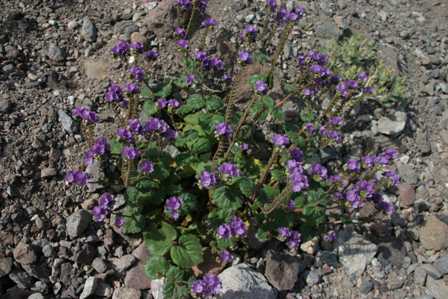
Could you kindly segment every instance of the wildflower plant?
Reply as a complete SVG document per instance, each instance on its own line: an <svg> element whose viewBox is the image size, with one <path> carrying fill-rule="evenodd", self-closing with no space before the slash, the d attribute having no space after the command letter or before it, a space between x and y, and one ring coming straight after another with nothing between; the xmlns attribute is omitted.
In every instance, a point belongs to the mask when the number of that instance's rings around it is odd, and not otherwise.
<svg viewBox="0 0 448 299"><path fill-rule="evenodd" d="M289 252L298 253L301 242L320 234L325 241L334 241L338 225L356 220L356 212L369 201L388 214L393 213L395 206L383 195L400 181L390 165L397 156L396 149L387 149L379 153L366 153L358 157L346 156L344 131L345 114L371 94L373 88L368 73L361 73L356 79L343 77L330 68L327 55L316 51L303 52L296 58L297 74L293 88L288 88L282 99L272 93L277 64L292 28L298 25L305 11L299 6L289 7L278 5L277 1L265 1L267 20L275 24L280 32L280 41L272 53L256 47L258 32L270 35L270 26L245 25L239 36L241 43L236 55L235 65L225 65L224 61L201 43L199 48L192 47L190 26L198 16L202 19L199 34L208 34L217 21L205 17L207 0L178 0L178 9L188 17L184 22L185 26L173 29L176 40L172 42L179 50L183 65L171 78L157 84L150 84L150 73L145 66L159 56L156 50L119 41L111 51L116 58L131 63L127 82L111 82L105 93L104 102L123 110L125 116L113 139L98 138L86 154L85 167L94 160L116 165L121 175L109 174L109 186L124 185L126 208L115 222L125 233L142 235L151 255L144 271L151 279L165 278L164 292L167 298L209 298L219 294L222 287L217 275L237 257L247 256L250 237L262 242L277 239ZM102 222L110 215L116 188L111 188L101 196L93 211L96 221ZM66 182L82 186L88 184L90 177L81 169L67 172ZM86 106L74 110L74 115L90 123L100 121ZM299 107L297 117L287 117L283 108L286 99L294 101ZM249 98L242 102L238 99L241 83L250 86ZM261 64L260 72L247 77L242 75L255 64ZM339 153L328 157L327 151Z"/></svg>

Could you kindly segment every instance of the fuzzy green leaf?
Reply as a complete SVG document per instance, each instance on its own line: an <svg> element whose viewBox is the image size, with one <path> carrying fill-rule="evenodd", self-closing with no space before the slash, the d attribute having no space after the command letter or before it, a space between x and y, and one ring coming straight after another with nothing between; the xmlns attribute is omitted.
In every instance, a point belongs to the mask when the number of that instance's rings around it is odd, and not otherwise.
<svg viewBox="0 0 448 299"><path fill-rule="evenodd" d="M173 87L173 85L171 81L167 84L160 90L155 94L158 97L165 98L171 95Z"/></svg>
<svg viewBox="0 0 448 299"><path fill-rule="evenodd" d="M150 101L145 101L143 107L143 111L145 115L146 116L148 117L153 115L157 113L158 111L158 110L157 106L155 102L148 100Z"/></svg>
<svg viewBox="0 0 448 299"><path fill-rule="evenodd" d="M186 275L184 271L177 267L170 267L166 274L165 284L163 292L164 298L171 299L184 299L190 297L190 290L186 281L185 282Z"/></svg>
<svg viewBox="0 0 448 299"><path fill-rule="evenodd" d="M148 248L150 253L155 256L162 256L169 251L177 237L177 232L175 228L171 225L165 222L162 222L161 227L157 229L153 228L149 231L144 234L145 243Z"/></svg>
<svg viewBox="0 0 448 299"><path fill-rule="evenodd" d="M145 274L151 279L157 279L161 277L164 277L167 271L168 271L169 265L168 261L164 257L160 256L151 256L145 265Z"/></svg>
<svg viewBox="0 0 448 299"><path fill-rule="evenodd" d="M183 235L179 238L178 245L171 247L170 254L171 258L174 263L182 268L187 269L199 264L203 261L202 247L199 238L194 235L189 234L187 235Z"/></svg>
<svg viewBox="0 0 448 299"><path fill-rule="evenodd" d="M109 141L111 154L117 155L121 155L122 150L123 148L123 144L119 141L117 139L113 139Z"/></svg>

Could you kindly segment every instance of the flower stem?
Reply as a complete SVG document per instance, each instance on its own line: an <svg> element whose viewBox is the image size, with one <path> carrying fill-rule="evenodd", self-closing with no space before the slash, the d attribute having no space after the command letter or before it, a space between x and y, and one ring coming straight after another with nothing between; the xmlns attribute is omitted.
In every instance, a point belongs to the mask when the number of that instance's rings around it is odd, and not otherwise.
<svg viewBox="0 0 448 299"><path fill-rule="evenodd" d="M271 169L278 157L279 152L277 148L274 148L272 152L271 156L266 167L261 176L259 181L256 186L254 191L251 197L251 201L254 202L256 197L257 196L267 177Z"/></svg>

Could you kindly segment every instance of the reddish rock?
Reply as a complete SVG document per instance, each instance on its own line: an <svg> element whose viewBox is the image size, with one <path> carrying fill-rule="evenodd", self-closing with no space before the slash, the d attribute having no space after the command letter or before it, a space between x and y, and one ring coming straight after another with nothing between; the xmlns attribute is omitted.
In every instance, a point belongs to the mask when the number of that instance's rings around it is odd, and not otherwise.
<svg viewBox="0 0 448 299"><path fill-rule="evenodd" d="M411 185L405 183L398 185L400 207L405 208L411 207L414 203L416 198L415 187Z"/></svg>
<svg viewBox="0 0 448 299"><path fill-rule="evenodd" d="M144 263L146 263L146 262L149 257L149 252L144 242L142 242L132 253L132 255Z"/></svg>
<svg viewBox="0 0 448 299"><path fill-rule="evenodd" d="M151 286L151 281L146 275L144 271L144 265L143 263L139 263L138 265L128 271L125 278L125 285L126 287L135 289L140 290L149 289Z"/></svg>
<svg viewBox="0 0 448 299"><path fill-rule="evenodd" d="M437 218L436 216L432 215L427 218L424 225L420 230L419 235L422 245L425 249L438 251L444 249L448 247L448 225Z"/></svg>

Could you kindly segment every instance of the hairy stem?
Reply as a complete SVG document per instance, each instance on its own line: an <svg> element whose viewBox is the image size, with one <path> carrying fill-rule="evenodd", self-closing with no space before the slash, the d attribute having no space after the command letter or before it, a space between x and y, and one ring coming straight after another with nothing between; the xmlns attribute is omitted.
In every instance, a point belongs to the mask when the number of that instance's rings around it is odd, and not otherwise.
<svg viewBox="0 0 448 299"><path fill-rule="evenodd" d="M281 35L279 43L273 56L270 73L269 72L269 77L272 76L276 65L283 51L288 38L293 28L293 23L289 22L284 29Z"/></svg>
<svg viewBox="0 0 448 299"><path fill-rule="evenodd" d="M197 9L197 1L199 0L194 0L193 3L192 10L188 24L187 29L187 37L191 37L193 24L195 17L196 19Z"/></svg>
<svg viewBox="0 0 448 299"><path fill-rule="evenodd" d="M271 156L265 169L260 177L260 179L257 184L253 193L251 197L251 201L254 202L256 197L258 194L261 188L265 182L270 171L272 167L276 161L278 157L279 152L277 148L274 148L272 152Z"/></svg>

